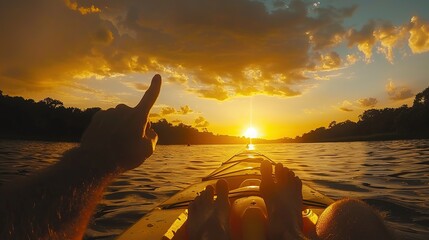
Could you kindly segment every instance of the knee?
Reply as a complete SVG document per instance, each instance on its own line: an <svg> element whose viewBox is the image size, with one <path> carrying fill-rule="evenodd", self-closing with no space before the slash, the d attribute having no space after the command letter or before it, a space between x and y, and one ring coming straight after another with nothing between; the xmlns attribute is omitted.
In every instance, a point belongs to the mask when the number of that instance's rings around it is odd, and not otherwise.
<svg viewBox="0 0 429 240"><path fill-rule="evenodd" d="M384 222L378 213L368 205L362 201L355 199L344 199L334 203L327 208L321 215L316 226L317 235L322 239L392 239L392 236Z"/></svg>

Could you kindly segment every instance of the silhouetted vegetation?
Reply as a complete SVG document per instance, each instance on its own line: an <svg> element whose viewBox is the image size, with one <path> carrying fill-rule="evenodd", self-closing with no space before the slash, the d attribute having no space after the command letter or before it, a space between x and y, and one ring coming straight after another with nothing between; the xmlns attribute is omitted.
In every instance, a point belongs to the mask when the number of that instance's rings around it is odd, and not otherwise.
<svg viewBox="0 0 429 240"><path fill-rule="evenodd" d="M363 114L359 116L359 120L355 122L349 120L338 123L334 121L329 124L328 128L321 127L304 134L300 137L295 138L293 142L309 142L332 141L348 141L371 140L387 140L404 139L429 138L429 87L422 92L417 94L411 107L404 105L398 108L394 108L374 109L366 110Z"/></svg>
<svg viewBox="0 0 429 240"><path fill-rule="evenodd" d="M89 108L83 111L77 108L65 108L62 102L51 98L47 98L41 101L37 102L31 99L25 99L21 97L11 97L0 93L0 137L5 138L31 139L46 140L79 141L82 134L88 125L94 113L100 110L100 108Z"/></svg>
<svg viewBox="0 0 429 240"><path fill-rule="evenodd" d="M162 119L157 122L152 124L153 129L156 131L159 137L159 144L224 144L245 143L249 141L244 138L241 138L232 136L222 135L216 135L212 133L205 130L201 132L197 129L191 126L180 123L177 125L170 124L166 119Z"/></svg>
<svg viewBox="0 0 429 240"><path fill-rule="evenodd" d="M76 108L66 108L61 101L55 99L49 98L36 102L31 99L25 99L21 97L4 96L0 90L0 138L15 139L47 140L54 141L79 141L84 131L89 124L93 115L101 108L90 108L83 110ZM159 135L159 144L204 144L237 143L247 143L248 139L224 135L216 135L210 132L205 129L201 132L197 129L184 124L174 125L161 118L161 120L151 125ZM266 140L255 140L261 142L266 142Z"/></svg>
<svg viewBox="0 0 429 240"><path fill-rule="evenodd" d="M274 140L254 139L253 143L302 142L340 141L375 140L409 139L416 138L429 138L429 88L416 95L412 108L405 105L398 108L370 109L360 115L358 121L331 122L327 128L323 127L318 128L293 139L285 138ZM79 141L84 131L89 124L92 117L101 108L90 108L83 110L76 108L64 107L62 102L56 99L48 98L38 102L20 97L13 97L5 95L0 91L0 137L5 138L62 141ZM243 137L238 137L223 135L216 135L204 129L200 131L194 127L181 123L175 126L162 118L161 120L151 125L159 135L159 144L229 144L236 143L245 144L249 141Z"/></svg>

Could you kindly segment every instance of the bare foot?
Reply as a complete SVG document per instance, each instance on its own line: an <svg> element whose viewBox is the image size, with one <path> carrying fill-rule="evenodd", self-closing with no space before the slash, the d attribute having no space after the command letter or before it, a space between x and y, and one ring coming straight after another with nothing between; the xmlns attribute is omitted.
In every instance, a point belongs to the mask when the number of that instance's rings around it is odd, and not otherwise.
<svg viewBox="0 0 429 240"><path fill-rule="evenodd" d="M268 239L303 239L305 238L302 232L302 181L290 170L279 163L275 167L275 175L276 181L275 183L272 177L272 164L268 161L261 162L261 171L262 179L260 187L261 194L266 204L268 216Z"/></svg>
<svg viewBox="0 0 429 240"><path fill-rule="evenodd" d="M216 185L217 199L213 201L214 191L212 186L207 186L200 196L197 196L193 202L189 205L188 228L189 239L192 240L212 240L210 239L225 240L230 239L229 219L230 207L228 196L228 183L224 180L219 180Z"/></svg>

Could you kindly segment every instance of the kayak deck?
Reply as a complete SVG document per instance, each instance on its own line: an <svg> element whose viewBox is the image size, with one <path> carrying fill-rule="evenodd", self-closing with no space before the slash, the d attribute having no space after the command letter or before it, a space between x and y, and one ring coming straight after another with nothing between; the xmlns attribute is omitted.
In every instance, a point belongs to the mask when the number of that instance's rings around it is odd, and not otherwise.
<svg viewBox="0 0 429 240"><path fill-rule="evenodd" d="M215 186L216 182L220 179L227 181L229 188L229 198L231 203L240 198L251 196L260 196L259 187L259 183L261 178L260 171L260 165L262 161L266 160L270 161L273 166L276 163L262 154L252 151L245 151L235 155L225 162L217 169L202 179L202 182L192 185L176 194L162 203L156 208L147 214L135 224L121 235L118 239L172 239L179 228L186 222L187 216L187 208L190 202L202 191L209 185ZM308 186L303 184L302 188L303 200L303 210L314 213L319 217L322 211L334 201Z"/></svg>

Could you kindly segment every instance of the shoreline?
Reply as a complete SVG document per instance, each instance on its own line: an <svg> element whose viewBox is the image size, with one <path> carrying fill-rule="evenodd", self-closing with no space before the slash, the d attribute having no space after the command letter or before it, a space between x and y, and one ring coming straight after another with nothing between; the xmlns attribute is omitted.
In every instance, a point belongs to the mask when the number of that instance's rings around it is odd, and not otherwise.
<svg viewBox="0 0 429 240"><path fill-rule="evenodd" d="M290 140L278 139L271 140L263 139L253 139L252 142L254 144L271 144L294 143L325 143L348 142L366 142L389 141L412 140L418 140L429 139L428 137L405 137L397 135L398 134L389 133L387 134L375 134L363 136L353 136L341 137L328 139L324 139L309 141L299 141L291 139ZM0 140L25 141L50 142L59 142L74 143L78 143L81 141L77 139L72 139L65 137L52 137L30 136L12 136L8 135L0 136ZM182 141L184 142L168 143L159 143L156 145L182 145L186 146L199 145L228 145L232 144L241 145L247 145L249 141L237 142L199 142L195 143Z"/></svg>

